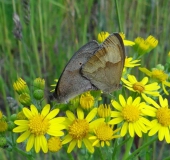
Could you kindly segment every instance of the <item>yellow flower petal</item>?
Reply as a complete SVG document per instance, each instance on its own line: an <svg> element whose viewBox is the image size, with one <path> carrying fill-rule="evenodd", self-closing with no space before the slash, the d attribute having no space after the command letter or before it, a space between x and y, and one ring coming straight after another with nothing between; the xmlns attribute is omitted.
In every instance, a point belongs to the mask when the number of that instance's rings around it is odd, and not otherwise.
<svg viewBox="0 0 170 160"><path fill-rule="evenodd" d="M123 121L123 118L121 117L117 117L119 118L115 118L109 121L109 124L118 124Z"/></svg>
<svg viewBox="0 0 170 160"><path fill-rule="evenodd" d="M86 147L89 151L91 153L95 152L94 151L94 148L91 143L88 139L83 139L83 141Z"/></svg>
<svg viewBox="0 0 170 160"><path fill-rule="evenodd" d="M45 118L48 113L49 113L50 109L50 105L48 103L47 106L46 104L41 112L41 116L42 114Z"/></svg>
<svg viewBox="0 0 170 160"><path fill-rule="evenodd" d="M134 137L134 130L133 123L129 123L128 130L129 128L129 133L131 137Z"/></svg>
<svg viewBox="0 0 170 160"><path fill-rule="evenodd" d="M139 70L143 72L150 77L152 76L152 72L145 68L139 67Z"/></svg>
<svg viewBox="0 0 170 160"><path fill-rule="evenodd" d="M123 96L120 94L119 96L119 100L120 104L124 107L126 104L126 102Z"/></svg>
<svg viewBox="0 0 170 160"><path fill-rule="evenodd" d="M113 100L111 102L114 108L118 110L119 111L123 110L122 109L122 107L117 101Z"/></svg>
<svg viewBox="0 0 170 160"><path fill-rule="evenodd" d="M27 145L26 146L26 150L27 152L30 151L33 146L35 138L33 134L32 133L28 139Z"/></svg>
<svg viewBox="0 0 170 160"><path fill-rule="evenodd" d="M97 108L93 108L95 109L92 109L85 119L89 122L96 116L97 112Z"/></svg>
<svg viewBox="0 0 170 160"><path fill-rule="evenodd" d="M27 131L25 132L18 137L17 142L18 143L20 143L24 141L29 137L30 133L30 131Z"/></svg>
<svg viewBox="0 0 170 160"><path fill-rule="evenodd" d="M146 85L148 81L148 77L144 77L140 82L144 85Z"/></svg>
<svg viewBox="0 0 170 160"><path fill-rule="evenodd" d="M123 40L124 45L127 46L131 46L135 45L135 43L131 41L127 40Z"/></svg>
<svg viewBox="0 0 170 160"><path fill-rule="evenodd" d="M27 120L15 120L14 123L18 125L25 125L23 126L28 125L29 121Z"/></svg>
<svg viewBox="0 0 170 160"><path fill-rule="evenodd" d="M70 121L74 121L75 120L75 116L71 111L67 110L66 113L66 114Z"/></svg>
<svg viewBox="0 0 170 160"><path fill-rule="evenodd" d="M45 119L49 119L49 120L54 118L59 112L59 109L58 108L53 110L45 117Z"/></svg>
<svg viewBox="0 0 170 160"><path fill-rule="evenodd" d="M69 143L72 139L72 138L68 133L64 138L62 142L62 144L64 144Z"/></svg>
<svg viewBox="0 0 170 160"><path fill-rule="evenodd" d="M40 145L44 153L47 153L48 152L48 148L47 141L44 135L43 135L41 136L40 137Z"/></svg>
<svg viewBox="0 0 170 160"><path fill-rule="evenodd" d="M12 131L17 133L26 131L28 128L28 126L26 125L24 126L19 126L13 129L14 130Z"/></svg>
<svg viewBox="0 0 170 160"><path fill-rule="evenodd" d="M78 141L75 140L71 141L67 150L67 153L70 153L75 147L77 142Z"/></svg>
<svg viewBox="0 0 170 160"><path fill-rule="evenodd" d="M124 137L127 132L128 128L128 124L129 123L125 122L122 127L120 135L123 137L123 135Z"/></svg>
<svg viewBox="0 0 170 160"><path fill-rule="evenodd" d="M77 115L78 119L84 119L84 113L82 109L81 108L77 108Z"/></svg>
<svg viewBox="0 0 170 160"><path fill-rule="evenodd" d="M35 137L35 141L34 146L36 154L37 153L39 153L40 149L40 136L36 136L38 137Z"/></svg>
<svg viewBox="0 0 170 160"><path fill-rule="evenodd" d="M32 115L34 116L38 114L38 112L37 108L33 105L31 105L30 108Z"/></svg>
<svg viewBox="0 0 170 160"><path fill-rule="evenodd" d="M32 113L28 108L24 107L23 110L24 115L29 119L33 117L33 114Z"/></svg>

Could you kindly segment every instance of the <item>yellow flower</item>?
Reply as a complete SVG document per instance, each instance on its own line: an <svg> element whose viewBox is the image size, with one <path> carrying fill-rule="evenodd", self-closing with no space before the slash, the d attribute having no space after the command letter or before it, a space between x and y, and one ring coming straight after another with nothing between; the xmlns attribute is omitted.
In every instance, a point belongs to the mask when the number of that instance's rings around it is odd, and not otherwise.
<svg viewBox="0 0 170 160"><path fill-rule="evenodd" d="M152 136L158 133L158 138L161 142L165 137L166 142L169 143L170 143L170 109L168 104L168 100L165 98L164 100L161 95L160 97L159 95L159 104L155 102L155 101L150 98L149 99L149 103L153 105L154 107L149 106L148 109L148 115L149 115L154 118L151 122L150 130L148 134L150 136Z"/></svg>
<svg viewBox="0 0 170 160"><path fill-rule="evenodd" d="M19 126L13 129L13 132L19 133L21 132L25 132L21 134L17 140L17 143L20 143L28 139L26 147L26 151L30 151L34 145L35 151L37 153L42 149L44 153L47 153L48 151L48 147L46 138L46 134L53 136L60 136L64 135L63 131L61 130L65 128L63 124L61 123L66 119L63 117L59 117L55 118L55 116L59 113L59 109L55 109L51 111L50 110L50 106L48 103L42 110L40 114L37 109L34 105L31 105L30 107L30 111L29 109L24 107L23 110L24 113L28 120L15 120L14 123Z"/></svg>
<svg viewBox="0 0 170 160"><path fill-rule="evenodd" d="M50 91L50 92L54 92L55 90L56 84L52 84L51 86L55 88ZM57 83L58 81L58 79L53 80Z"/></svg>
<svg viewBox="0 0 170 160"><path fill-rule="evenodd" d="M18 78L18 79L15 83L14 81L13 87L14 89L19 95L23 93L28 93L29 95L29 89L26 83L22 78Z"/></svg>
<svg viewBox="0 0 170 160"><path fill-rule="evenodd" d="M105 105L102 104L98 107L97 112L99 117L107 119L106 120L106 123L108 119L109 121L111 114L111 110L110 105L103 104Z"/></svg>
<svg viewBox="0 0 170 160"><path fill-rule="evenodd" d="M142 132L145 133L147 132L147 127L150 126L150 121L143 117L146 115L144 114L143 110L145 110L146 104L143 102L141 102L141 98L139 97L138 97L133 101L132 97L128 97L127 102L122 95L119 95L119 103L116 101L112 100L112 102L111 102L113 106L117 111L112 111L111 116L114 119L110 120L109 124L122 124L121 132L120 135L123 136L129 131L130 136L133 137L134 137L135 133L140 137L142 137Z"/></svg>
<svg viewBox="0 0 170 160"><path fill-rule="evenodd" d="M93 144L91 145L95 146L99 146L104 147L105 143L108 146L110 146L110 141L115 138L119 138L121 136L119 135L115 135L115 133L116 133L121 129L119 128L113 131L112 127L109 125L103 122L104 123L100 123L94 130L95 135L88 138L91 140L94 140Z"/></svg>
<svg viewBox="0 0 170 160"><path fill-rule="evenodd" d="M108 32L100 32L98 35L98 42L101 43L110 35ZM136 44L132 41L127 40L123 40L125 39L125 35L121 32L121 33L118 34L122 37L123 42L125 46L132 46Z"/></svg>
<svg viewBox="0 0 170 160"><path fill-rule="evenodd" d="M158 40L154 37L150 35L150 37L149 35L145 41L143 38L139 37L138 36L135 40L135 46L134 46L139 53L141 55L142 55L149 52L158 45Z"/></svg>
<svg viewBox="0 0 170 160"><path fill-rule="evenodd" d="M140 94L141 94L141 95L145 101L147 101L147 97L146 95L156 96L160 96L159 95L158 89L161 87L157 84L159 83L154 82L154 83L147 84L148 82L148 77L144 77L141 81L137 81L136 77L132 75L128 75L128 80L127 80L123 78L121 78L121 79L125 85L123 85L131 91L136 92Z"/></svg>
<svg viewBox="0 0 170 160"><path fill-rule="evenodd" d="M48 143L48 147L49 151L54 152L55 152L59 151L62 147L62 142L59 137L49 137L51 138L47 140L49 141L46 143Z"/></svg>
<svg viewBox="0 0 170 160"><path fill-rule="evenodd" d="M4 119L0 119L0 133L3 132L4 132L8 129L8 125L6 121Z"/></svg>
<svg viewBox="0 0 170 160"><path fill-rule="evenodd" d="M100 32L98 35L98 42L101 43L110 35L108 32Z"/></svg>
<svg viewBox="0 0 170 160"><path fill-rule="evenodd" d="M94 148L92 145L91 139L90 141L89 138L91 136L90 132L91 133L96 125L102 122L104 122L104 119L102 118L97 119L93 121L92 121L95 116L96 116L97 112L97 108L92 109L86 117L85 119L84 114L84 113L82 109L81 108L77 108L77 115L78 119L70 110L66 111L66 114L68 118L66 119L65 124L68 131L68 133L64 138L62 144L65 144L70 142L69 146L67 150L68 154L69 153L74 149L76 145L80 148L82 147L82 142L84 143L86 148L87 148L89 152L93 153L94 152Z"/></svg>
<svg viewBox="0 0 170 160"><path fill-rule="evenodd" d="M170 82L167 81L169 77L168 78L168 74L166 74L163 70L159 69L156 68L151 71L147 70L149 69L143 68L139 68L139 70L143 72L154 80L159 83L162 83L162 87L164 92L165 92L165 94L169 95L169 94L166 89L165 86L166 86L170 87Z"/></svg>
<svg viewBox="0 0 170 160"><path fill-rule="evenodd" d="M123 72L127 71L126 70L126 68L132 68L140 65L138 62L141 60L133 60L133 58L131 57L127 58L126 56L125 61Z"/></svg>
<svg viewBox="0 0 170 160"><path fill-rule="evenodd" d="M95 102L94 98L90 93L89 91L81 95L80 100L80 104L83 109L87 109L87 110L93 107L94 106L94 102Z"/></svg>
<svg viewBox="0 0 170 160"><path fill-rule="evenodd" d="M126 56L124 67L131 68L136 67L134 66L138 66L141 65L137 63L141 60L133 60L133 58L131 57L127 58Z"/></svg>
<svg viewBox="0 0 170 160"><path fill-rule="evenodd" d="M158 40L156 38L151 35L149 35L145 41L148 43L149 43L150 49L150 50L154 48L158 45Z"/></svg>

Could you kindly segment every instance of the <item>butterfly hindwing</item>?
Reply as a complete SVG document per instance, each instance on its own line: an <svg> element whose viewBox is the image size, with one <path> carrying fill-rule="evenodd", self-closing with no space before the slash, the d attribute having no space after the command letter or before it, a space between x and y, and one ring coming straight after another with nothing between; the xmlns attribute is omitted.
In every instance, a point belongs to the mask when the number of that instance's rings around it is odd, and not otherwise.
<svg viewBox="0 0 170 160"><path fill-rule="evenodd" d="M97 50L91 58L82 66L82 70L81 71L83 76L90 80L91 83L99 89L105 92L105 93L109 93L119 88L119 85L124 65L125 57L125 52L123 42L119 34L115 33L111 35L101 44L101 48Z"/></svg>

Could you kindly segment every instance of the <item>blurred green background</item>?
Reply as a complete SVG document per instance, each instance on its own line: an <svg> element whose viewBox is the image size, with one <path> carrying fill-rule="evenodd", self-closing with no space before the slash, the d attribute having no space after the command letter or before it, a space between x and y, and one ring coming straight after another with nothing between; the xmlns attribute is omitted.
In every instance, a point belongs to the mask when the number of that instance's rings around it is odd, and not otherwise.
<svg viewBox="0 0 170 160"><path fill-rule="evenodd" d="M46 95L48 96L49 91L51 90L50 85L54 83L54 79L59 77L65 65L73 54L84 44L93 39L97 39L97 34L102 31L115 32L124 32L128 40L133 40L138 36L145 38L151 34L159 40L158 46L141 61L144 67L153 67L159 63L164 64L166 60L168 52L170 51L170 35L170 18L169 14L170 2L169 0L92 0L35 0L0 0L0 106L1 110L6 111L8 115L14 111L9 106L6 100L6 96L15 97L15 94L12 86L17 77L21 77L31 86L34 78L40 77L45 79L46 83ZM19 41L14 35L14 29L16 24L14 24L13 17L14 13L18 14L22 28L22 37ZM16 159L15 152L11 152L8 156L5 151L0 149L0 159ZM128 47L126 54L128 56L133 56L133 50ZM16 31L20 31L18 27Z"/></svg>

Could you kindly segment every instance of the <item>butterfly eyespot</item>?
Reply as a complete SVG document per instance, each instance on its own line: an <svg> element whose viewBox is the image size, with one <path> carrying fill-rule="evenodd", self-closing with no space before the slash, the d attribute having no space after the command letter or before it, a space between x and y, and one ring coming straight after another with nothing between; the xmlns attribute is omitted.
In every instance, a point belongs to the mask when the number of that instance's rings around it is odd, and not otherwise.
<svg viewBox="0 0 170 160"><path fill-rule="evenodd" d="M82 65L81 61L79 64L80 65Z"/></svg>

